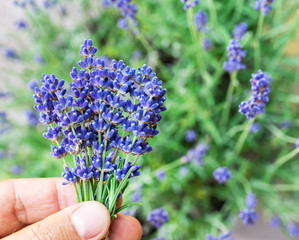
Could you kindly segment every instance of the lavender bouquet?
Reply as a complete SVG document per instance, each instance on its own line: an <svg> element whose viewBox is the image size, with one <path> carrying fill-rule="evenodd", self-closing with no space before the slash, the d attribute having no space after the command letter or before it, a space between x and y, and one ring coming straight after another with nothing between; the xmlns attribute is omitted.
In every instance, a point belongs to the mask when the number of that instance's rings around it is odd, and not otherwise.
<svg viewBox="0 0 299 240"><path fill-rule="evenodd" d="M131 178L140 175L141 165L136 165L139 157L153 150L147 141L158 134L157 125L162 117L160 113L166 110L164 103L166 90L162 88L162 81L159 81L152 69L145 65L137 70L125 65L122 60L109 62L100 58L95 57L97 50L93 45L92 40L85 40L80 50L80 54L84 59L77 63L82 69L73 68L70 74L72 80L70 84L71 90L64 88L65 81L57 79L55 75L43 75L41 80L42 86L35 89L34 99L36 103L34 107L40 114L40 122L49 125L48 131L42 135L53 142L51 155L58 159L62 159L64 164L64 171L62 175L65 180L64 184L73 184L76 191L78 202L87 201L98 201L105 205L109 211L112 219L122 210L136 203L129 202L117 209L115 204L125 191ZM67 156L72 156L73 161L69 160Z"/></svg>

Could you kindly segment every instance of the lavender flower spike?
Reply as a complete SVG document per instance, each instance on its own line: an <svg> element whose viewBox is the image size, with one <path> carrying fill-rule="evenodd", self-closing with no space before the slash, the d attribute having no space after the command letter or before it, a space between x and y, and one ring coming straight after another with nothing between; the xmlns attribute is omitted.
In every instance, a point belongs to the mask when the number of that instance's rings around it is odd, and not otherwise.
<svg viewBox="0 0 299 240"><path fill-rule="evenodd" d="M229 170L225 167L219 167L221 168L217 168L214 172L213 175L216 180L217 180L219 184L222 184L226 182L230 179L231 179L231 174Z"/></svg>
<svg viewBox="0 0 299 240"><path fill-rule="evenodd" d="M231 73L237 71L241 69L245 69L246 67L246 65L242 63L243 57L244 59L247 53L247 51L246 50L242 50L242 48L238 40L231 40L227 48L228 52L228 59L225 63L224 61L223 69L228 72Z"/></svg>
<svg viewBox="0 0 299 240"><path fill-rule="evenodd" d="M199 4L201 2L198 0L181 0L181 2L185 4L184 9L185 10L189 10L187 9L192 8Z"/></svg>
<svg viewBox="0 0 299 240"><path fill-rule="evenodd" d="M272 6L270 5L275 1L273 0L257 0L255 5L255 9L259 11L261 11L261 13L265 16L267 15L270 10L272 10Z"/></svg>
<svg viewBox="0 0 299 240"><path fill-rule="evenodd" d="M256 196L251 192L249 192L246 197L246 200L245 198L247 208L243 209L240 213L239 216L241 220L242 220L244 224L251 225L255 225L253 224L257 221L258 217L257 213L256 213L255 209L254 209L257 203Z"/></svg>
<svg viewBox="0 0 299 240"><path fill-rule="evenodd" d="M236 25L233 31L233 35L235 40L241 41L246 33L247 31L248 26L247 23L243 22L239 23L241 24Z"/></svg>
<svg viewBox="0 0 299 240"><path fill-rule="evenodd" d="M206 25L208 21L208 17L206 13L204 11L200 10L196 13L194 20L195 25L198 31L200 31L204 33L206 33L208 31L206 27Z"/></svg>
<svg viewBox="0 0 299 240"><path fill-rule="evenodd" d="M239 106L239 111L240 113L245 115L248 119L254 118L257 114L261 114L265 113L265 109L264 109L266 104L269 100L269 95L271 90L270 87L271 77L265 74L260 70L256 74L252 74L252 77L250 81L252 86L251 88L252 92L252 94L251 98L247 101L243 101Z"/></svg>
<svg viewBox="0 0 299 240"><path fill-rule="evenodd" d="M161 228L163 224L169 220L168 212L162 208L158 208L149 213L147 219L151 224L157 228Z"/></svg>

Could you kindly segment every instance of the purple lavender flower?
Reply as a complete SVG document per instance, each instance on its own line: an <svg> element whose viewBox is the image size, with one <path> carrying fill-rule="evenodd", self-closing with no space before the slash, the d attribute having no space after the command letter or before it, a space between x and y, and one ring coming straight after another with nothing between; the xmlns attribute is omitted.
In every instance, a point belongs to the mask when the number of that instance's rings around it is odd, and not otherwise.
<svg viewBox="0 0 299 240"><path fill-rule="evenodd" d="M34 79L32 79L32 81L31 79L27 85L30 91L31 89L33 92L36 87L39 87L38 81Z"/></svg>
<svg viewBox="0 0 299 240"><path fill-rule="evenodd" d="M258 220L258 216L254 209L244 209L240 212L239 216L241 220L242 220L244 224L249 225L254 225L254 223Z"/></svg>
<svg viewBox="0 0 299 240"><path fill-rule="evenodd" d="M34 61L40 64L45 64L46 63L45 59L41 56L39 55L35 55L34 57Z"/></svg>
<svg viewBox="0 0 299 240"><path fill-rule="evenodd" d="M297 138L296 147L299 148L299 138Z"/></svg>
<svg viewBox="0 0 299 240"><path fill-rule="evenodd" d="M137 50L133 52L132 57L134 60L138 60L142 57L142 53L139 51Z"/></svg>
<svg viewBox="0 0 299 240"><path fill-rule="evenodd" d="M169 220L168 212L162 208L158 208L150 212L147 218L147 219L151 224L157 228L161 228L163 224Z"/></svg>
<svg viewBox="0 0 299 240"><path fill-rule="evenodd" d="M155 174L157 179L160 181L161 181L166 177L166 173L162 168L161 170L157 170Z"/></svg>
<svg viewBox="0 0 299 240"><path fill-rule="evenodd" d="M290 128L292 125L293 124L289 121L282 121L279 125L280 128Z"/></svg>
<svg viewBox="0 0 299 240"><path fill-rule="evenodd" d="M270 221L270 225L275 228L277 228L281 226L281 222L280 218L274 215L274 216L271 217Z"/></svg>
<svg viewBox="0 0 299 240"><path fill-rule="evenodd" d="M242 50L242 48L238 40L231 40L227 48L228 52L228 59L223 65L224 70L230 73L237 71L241 69L245 69L246 67L246 65L242 63L243 58L245 58L247 52L246 50Z"/></svg>
<svg viewBox="0 0 299 240"><path fill-rule="evenodd" d="M118 27L124 29L129 29L130 27L129 21L130 22L135 25L136 28L138 25L138 23L136 19L136 15L138 11L138 9L135 3L132 3L131 0L105 0L104 2L104 6L109 7L109 6L113 6L114 8L118 8L121 12L121 14L123 18L120 18L117 24Z"/></svg>
<svg viewBox="0 0 299 240"><path fill-rule="evenodd" d="M135 216L136 212L136 210L134 209L127 209L124 211L122 211L122 214L129 216Z"/></svg>
<svg viewBox="0 0 299 240"><path fill-rule="evenodd" d="M184 6L184 10L188 10L190 8L194 7L200 3L200 1L198 0L181 0L181 2L185 4Z"/></svg>
<svg viewBox="0 0 299 240"><path fill-rule="evenodd" d="M156 237L158 238L152 238L149 240L165 240L165 239L161 237Z"/></svg>
<svg viewBox="0 0 299 240"><path fill-rule="evenodd" d="M142 196L142 187L140 186L131 196L131 198L130 198L132 202L141 202Z"/></svg>
<svg viewBox="0 0 299 240"><path fill-rule="evenodd" d="M27 120L30 125L34 127L38 125L39 121L39 117L37 113L36 112L31 110L28 110L25 112Z"/></svg>
<svg viewBox="0 0 299 240"><path fill-rule="evenodd" d="M40 113L40 121L52 126L42 135L53 142L51 155L58 159L64 158L69 155L73 155L74 163L72 170L65 165L63 176L66 180L65 184L74 183L79 189L83 201L95 199L102 202L109 208L114 205L116 200L124 193L130 178L140 175L141 165L136 164L138 157L153 150L147 139L155 137L159 132L156 127L162 118L161 113L167 109L164 105L166 90L162 88L162 83L150 67L144 65L137 69L126 66L123 61L112 60L108 63L102 58L96 58L97 49L93 45L92 40L85 40L79 52L83 59L77 63L81 69L74 67L70 74L72 80L70 84L71 92L64 87L65 80L60 80L54 75L42 75L41 86L34 89L35 93L34 97L35 103L34 109ZM94 188L89 188L90 182L103 185L101 195ZM86 190L86 185L90 194L83 193L82 186ZM111 216L115 215L114 207L110 212ZM132 162L126 161L130 156L131 154ZM125 154L125 158L118 155Z"/></svg>
<svg viewBox="0 0 299 240"><path fill-rule="evenodd" d="M251 192L249 192L246 197L245 199L247 208L251 209L255 208L255 207L257 203L256 197L255 194L254 194Z"/></svg>
<svg viewBox="0 0 299 240"><path fill-rule="evenodd" d="M270 5L275 1L273 0L257 0L255 5L255 9L259 11L261 11L261 13L265 16L267 15L270 10L272 10L273 7Z"/></svg>
<svg viewBox="0 0 299 240"><path fill-rule="evenodd" d="M254 118L257 114L261 114L265 113L265 109L264 109L266 104L269 100L270 88L271 77L265 74L260 70L259 70L257 74L252 74L252 77L250 81L252 86L251 88L252 92L252 94L251 98L247 101L243 101L239 106L239 111L240 113L245 115L248 119Z"/></svg>
<svg viewBox="0 0 299 240"><path fill-rule="evenodd" d="M67 166L64 166L64 168L65 172L63 174L62 172L62 177L67 181L62 184L65 185L66 185L70 183L75 183L77 181L77 177L72 171L71 172Z"/></svg>
<svg viewBox="0 0 299 240"><path fill-rule="evenodd" d="M206 13L204 11L200 10L196 13L194 20L195 25L197 30L202 32L205 33L208 31L206 27L206 25L208 21L208 17Z"/></svg>
<svg viewBox="0 0 299 240"><path fill-rule="evenodd" d="M16 52L12 49L11 48L7 48L5 49L4 50L4 56L9 59L19 59L19 57Z"/></svg>
<svg viewBox="0 0 299 240"><path fill-rule="evenodd" d="M183 161L186 163L192 161L199 165L203 165L203 159L209 149L209 145L202 143L200 143L196 145L196 147L189 150L186 156L183 157Z"/></svg>
<svg viewBox="0 0 299 240"><path fill-rule="evenodd" d="M184 177L185 176L187 175L189 171L187 167L183 166L179 168L179 172L180 176Z"/></svg>
<svg viewBox="0 0 299 240"><path fill-rule="evenodd" d="M15 23L17 28L20 29L26 29L27 27L27 23L23 20L19 20Z"/></svg>
<svg viewBox="0 0 299 240"><path fill-rule="evenodd" d="M192 130L188 130L185 134L185 138L187 142L191 143L196 141L197 136L196 131Z"/></svg>
<svg viewBox="0 0 299 240"><path fill-rule="evenodd" d="M209 51L213 48L213 45L211 39L207 37L205 37L203 42L203 46L204 50Z"/></svg>
<svg viewBox="0 0 299 240"><path fill-rule="evenodd" d="M255 133L257 133L260 129L260 124L258 123L253 123L251 127L250 128L250 132Z"/></svg>
<svg viewBox="0 0 299 240"><path fill-rule="evenodd" d="M117 27L121 29L125 29L125 30L129 29L129 24L126 18L120 18L117 23Z"/></svg>
<svg viewBox="0 0 299 240"><path fill-rule="evenodd" d="M24 168L20 165L13 165L10 170L12 174L17 175L21 174L24 170Z"/></svg>
<svg viewBox="0 0 299 240"><path fill-rule="evenodd" d="M243 22L242 22L237 25L235 27L233 31L233 35L235 40L241 41L246 33L247 31L248 26L247 23Z"/></svg>
<svg viewBox="0 0 299 240"><path fill-rule="evenodd" d="M240 213L239 216L243 222L245 224L250 225L254 225L254 224L258 218L258 216L254 208L256 208L255 207L257 203L256 196L251 192L249 192L246 197L246 200L245 198L247 208L243 209Z"/></svg>
<svg viewBox="0 0 299 240"><path fill-rule="evenodd" d="M230 179L231 179L231 174L229 170L228 171L227 167L219 167L221 168L217 168L214 172L213 175L215 179L220 183L218 184L222 184L226 182Z"/></svg>
<svg viewBox="0 0 299 240"><path fill-rule="evenodd" d="M229 236L231 236L231 232L229 230L227 233L223 234L218 237L215 236L211 234L207 234L205 238L205 240L233 240L235 239Z"/></svg>
<svg viewBox="0 0 299 240"><path fill-rule="evenodd" d="M295 222L291 222L287 225L287 229L289 233L292 237L298 237L299 235L299 228L298 224L295 223Z"/></svg>

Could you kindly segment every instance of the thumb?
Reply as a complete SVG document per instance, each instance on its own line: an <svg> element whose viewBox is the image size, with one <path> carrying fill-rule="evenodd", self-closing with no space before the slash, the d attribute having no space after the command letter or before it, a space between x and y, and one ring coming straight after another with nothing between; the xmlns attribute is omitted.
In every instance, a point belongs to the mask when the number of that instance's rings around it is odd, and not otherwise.
<svg viewBox="0 0 299 240"><path fill-rule="evenodd" d="M97 202L84 202L66 208L61 211L46 218L41 221L31 225L3 239L4 240L53 240L51 239L59 240L70 239L75 240L79 240L83 239L88 240L95 240L102 239L106 234L110 225L110 216L108 211L105 206Z"/></svg>

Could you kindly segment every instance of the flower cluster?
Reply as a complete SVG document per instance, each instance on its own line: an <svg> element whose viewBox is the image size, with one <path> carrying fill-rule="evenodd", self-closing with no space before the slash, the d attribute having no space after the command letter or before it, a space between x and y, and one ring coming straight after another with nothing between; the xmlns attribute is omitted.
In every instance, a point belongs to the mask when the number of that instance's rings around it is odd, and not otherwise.
<svg viewBox="0 0 299 240"><path fill-rule="evenodd" d="M272 6L270 5L275 1L273 0L257 0L255 5L255 9L259 11L261 11L261 13L265 16L267 15L270 10L272 10Z"/></svg>
<svg viewBox="0 0 299 240"><path fill-rule="evenodd" d="M164 209L163 208L159 208L150 212L147 218L147 219L151 224L157 228L161 228L163 224L169 220L168 212Z"/></svg>
<svg viewBox="0 0 299 240"><path fill-rule="evenodd" d="M235 40L231 40L227 48L228 52L228 59L224 64L223 66L224 70L230 73L234 72L241 69L245 69L246 68L245 64L242 63L243 58L245 58L247 51L242 49L241 45L240 45L239 41Z"/></svg>
<svg viewBox="0 0 299 240"><path fill-rule="evenodd" d="M4 56L9 59L15 59L13 60L18 59L19 59L19 57L16 52L12 49L11 48L8 48L4 49Z"/></svg>
<svg viewBox="0 0 299 240"><path fill-rule="evenodd" d="M130 22L136 26L137 28L138 24L138 23L136 19L136 14L138 11L138 9L135 3L132 3L131 0L105 0L104 3L105 6L113 6L114 8L118 8L121 12L122 18L119 19L117 25L120 28L125 29L129 29L130 27Z"/></svg>
<svg viewBox="0 0 299 240"><path fill-rule="evenodd" d="M34 91L36 87L39 87L38 81L34 79L33 79L29 81L27 85L29 90Z"/></svg>
<svg viewBox="0 0 299 240"><path fill-rule="evenodd" d="M30 126L34 126L33 127L38 125L39 121L39 118L37 113L36 112L31 110L27 110L25 113L27 120Z"/></svg>
<svg viewBox="0 0 299 240"><path fill-rule="evenodd" d="M213 175L215 179L220 183L218 184L222 184L226 182L230 179L231 179L231 174L229 170L228 171L227 167L219 167L221 168L217 168L214 172Z"/></svg>
<svg viewBox="0 0 299 240"><path fill-rule="evenodd" d="M187 9L194 7L200 3L200 1L198 0L181 0L181 2L185 4L184 7L185 10L189 10Z"/></svg>
<svg viewBox="0 0 299 240"><path fill-rule="evenodd" d="M162 168L161 170L157 170L155 173L156 177L159 181L161 181L166 177L166 173Z"/></svg>
<svg viewBox="0 0 299 240"><path fill-rule="evenodd" d="M0 136L5 133L12 128L11 127L11 126L9 122L8 121L7 115L6 112L4 112L0 111Z"/></svg>
<svg viewBox="0 0 299 240"><path fill-rule="evenodd" d="M34 98L36 104L33 108L40 112L40 121L50 126L43 136L53 142L51 155L58 159L63 158L65 163L63 177L67 180L64 184L90 181L93 184L105 181L111 182L117 180L119 185L124 180L140 175L140 165L135 165L138 157L153 150L147 140L158 134L157 125L162 117L160 113L166 110L164 103L166 90L162 88L162 82L156 76L151 68L145 65L137 70L125 65L123 61L112 60L110 66L106 67L105 61L95 57L97 50L93 45L92 40L85 40L79 52L84 59L77 63L82 69L73 68L70 76L72 80L70 84L72 95L66 96L67 90L64 86L64 80L58 80L55 75L43 75L41 88L36 87ZM67 155L73 155L74 163L74 168L70 169L64 160ZM131 155L135 158L133 162L128 161Z"/></svg>
<svg viewBox="0 0 299 240"><path fill-rule="evenodd" d="M257 114L261 114L265 113L265 109L264 109L267 102L269 102L270 87L271 77L265 74L260 70L256 74L252 74L252 76L251 81L250 79L251 85L252 95L248 101L243 101L239 106L239 111L240 113L245 115L248 119L254 118Z"/></svg>
<svg viewBox="0 0 299 240"><path fill-rule="evenodd" d="M231 233L229 230L227 233L223 234L222 235L217 237L213 235L209 234L206 235L205 240L233 240L235 239L231 237Z"/></svg>
<svg viewBox="0 0 299 240"><path fill-rule="evenodd" d="M26 29L27 27L27 23L23 20L19 20L15 23L17 28L20 29Z"/></svg>
<svg viewBox="0 0 299 240"><path fill-rule="evenodd" d="M194 20L195 25L197 30L202 32L205 33L208 31L206 27L206 25L208 21L208 17L206 13L204 11L200 10L196 13Z"/></svg>
<svg viewBox="0 0 299 240"><path fill-rule="evenodd" d="M196 164L201 165L203 165L203 159L209 149L209 145L202 143L200 143L196 145L196 147L189 150L186 156L183 157L183 162L187 163L193 160Z"/></svg>
<svg viewBox="0 0 299 240"><path fill-rule="evenodd" d="M259 123L253 123L250 128L250 132L255 133L257 133L259 131L261 127Z"/></svg>
<svg viewBox="0 0 299 240"><path fill-rule="evenodd" d="M244 224L250 225L254 225L254 224L258 218L258 216L255 210L255 207L257 203L256 196L251 192L249 192L246 197L246 208L241 211L239 215L240 219L242 220Z"/></svg>
<svg viewBox="0 0 299 240"><path fill-rule="evenodd" d="M299 236L299 227L295 222L291 222L287 225L287 229L289 233L293 238L294 236L294 238Z"/></svg>
<svg viewBox="0 0 299 240"><path fill-rule="evenodd" d="M270 225L275 228L277 228L281 226L281 222L280 218L274 215L274 216L271 217L270 221Z"/></svg>
<svg viewBox="0 0 299 240"><path fill-rule="evenodd" d="M197 136L196 131L195 131L191 129L192 130L188 130L185 134L185 139L186 141L191 143L192 142L196 141Z"/></svg>
<svg viewBox="0 0 299 240"><path fill-rule="evenodd" d="M242 22L237 25L235 27L233 31L233 36L235 40L241 41L246 33L247 31L248 25L246 24L248 23Z"/></svg>
<svg viewBox="0 0 299 240"><path fill-rule="evenodd" d="M204 50L209 51L213 48L213 44L210 38L206 37L205 37L203 42L203 46Z"/></svg>

